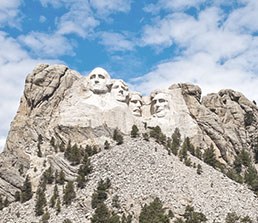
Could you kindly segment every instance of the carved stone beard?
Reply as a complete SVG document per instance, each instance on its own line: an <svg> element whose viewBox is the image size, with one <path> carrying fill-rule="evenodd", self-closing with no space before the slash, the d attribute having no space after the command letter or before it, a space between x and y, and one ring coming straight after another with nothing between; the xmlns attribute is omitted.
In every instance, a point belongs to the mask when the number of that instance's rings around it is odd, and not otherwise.
<svg viewBox="0 0 258 223"><path fill-rule="evenodd" d="M168 113L169 109L168 99L167 101L166 96L164 93L158 93L152 100L153 112L153 116L160 118L164 117Z"/></svg>

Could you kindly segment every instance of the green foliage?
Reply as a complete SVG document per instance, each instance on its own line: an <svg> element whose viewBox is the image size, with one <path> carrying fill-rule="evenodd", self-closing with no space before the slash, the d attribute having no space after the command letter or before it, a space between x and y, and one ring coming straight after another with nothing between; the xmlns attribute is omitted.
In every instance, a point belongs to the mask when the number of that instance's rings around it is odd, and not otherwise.
<svg viewBox="0 0 258 223"><path fill-rule="evenodd" d="M177 127L174 131L174 133L172 135L172 141L170 146L169 147L174 155L177 155L178 153L179 148L181 143L181 136L180 132L178 128Z"/></svg>
<svg viewBox="0 0 258 223"><path fill-rule="evenodd" d="M249 111L245 113L244 117L244 121L245 127L250 126L255 120L255 119L254 115L252 111Z"/></svg>
<svg viewBox="0 0 258 223"><path fill-rule="evenodd" d="M36 197L35 212L36 216L40 216L40 215L44 214L44 208L46 205L46 199L44 190L40 187L39 186L36 193Z"/></svg>
<svg viewBox="0 0 258 223"><path fill-rule="evenodd" d="M203 155L201 151L200 147L197 147L195 151L195 155L198 159L202 160L203 156Z"/></svg>
<svg viewBox="0 0 258 223"><path fill-rule="evenodd" d="M42 157L41 145L43 144L43 138L41 134L39 135L38 136L37 147L38 149L37 153L38 157Z"/></svg>
<svg viewBox="0 0 258 223"><path fill-rule="evenodd" d="M206 222L207 220L206 216L203 213L199 212L195 212L193 207L192 207L188 205L187 204L187 208L186 206L185 212L183 216L185 219L185 223L197 223Z"/></svg>
<svg viewBox="0 0 258 223"><path fill-rule="evenodd" d="M69 205L71 204L73 200L76 196L75 189L74 191L74 186L72 181L68 181L68 182L65 187L64 192L63 199L63 203L68 206Z"/></svg>
<svg viewBox="0 0 258 223"><path fill-rule="evenodd" d="M70 143L69 143L64 154L64 156L67 160L71 162L71 166L72 165L74 166L79 164L81 160L82 156L81 155L81 149L76 145L78 144L73 145L72 147Z"/></svg>
<svg viewBox="0 0 258 223"><path fill-rule="evenodd" d="M61 184L59 185L63 185L65 181L65 174L63 170L61 170L59 174L56 175L56 183Z"/></svg>
<svg viewBox="0 0 258 223"><path fill-rule="evenodd" d="M249 216L242 217L237 215L236 212L230 212L232 213L228 213L225 220L225 223L252 223L252 221Z"/></svg>
<svg viewBox="0 0 258 223"><path fill-rule="evenodd" d="M187 166L191 167L192 163L191 159L189 158L187 158L184 160L184 164Z"/></svg>
<svg viewBox="0 0 258 223"><path fill-rule="evenodd" d="M132 127L131 133L131 137L134 138L138 137L139 135L139 131L138 127L134 124Z"/></svg>
<svg viewBox="0 0 258 223"><path fill-rule="evenodd" d="M123 144L123 137L121 133L118 129L119 128L116 128L113 133L113 141L114 139L117 143L117 145L119 145Z"/></svg>
<svg viewBox="0 0 258 223"><path fill-rule="evenodd" d="M116 194L112 199L112 207L119 209L120 208L119 199L119 198Z"/></svg>
<svg viewBox="0 0 258 223"><path fill-rule="evenodd" d="M0 195L0 209L1 211L4 207L3 198L2 200L2 195Z"/></svg>
<svg viewBox="0 0 258 223"><path fill-rule="evenodd" d="M243 183L243 178L240 174L235 171L235 169L229 169L226 174L229 178L239 183Z"/></svg>
<svg viewBox="0 0 258 223"><path fill-rule="evenodd" d="M247 170L245 172L244 177L245 183L246 183L251 186L252 190L256 191L257 193L258 189L258 174L256 168L253 166L249 166Z"/></svg>
<svg viewBox="0 0 258 223"><path fill-rule="evenodd" d="M50 215L48 211L46 211L44 215L42 217L41 222L44 223L48 223L49 218L50 220Z"/></svg>
<svg viewBox="0 0 258 223"><path fill-rule="evenodd" d="M147 133L143 133L142 135L144 140L147 141L149 141L149 134Z"/></svg>
<svg viewBox="0 0 258 223"><path fill-rule="evenodd" d="M233 163L234 171L235 169L236 173L240 174L242 170L242 161L240 156L236 156L236 157Z"/></svg>
<svg viewBox="0 0 258 223"><path fill-rule="evenodd" d="M54 177L53 172L51 167L49 167L43 174L43 178L46 183L48 184L52 184L54 181Z"/></svg>
<svg viewBox="0 0 258 223"><path fill-rule="evenodd" d="M215 152L213 145L212 143L211 146L204 151L203 157L203 161L209 165L213 167L215 167L217 162Z"/></svg>
<svg viewBox="0 0 258 223"><path fill-rule="evenodd" d="M59 196L56 203L56 214L59 214L61 210L61 202Z"/></svg>
<svg viewBox="0 0 258 223"><path fill-rule="evenodd" d="M21 199L21 195L20 191L16 191L14 196L15 200L16 201L20 201Z"/></svg>
<svg viewBox="0 0 258 223"><path fill-rule="evenodd" d="M185 149L191 153L193 155L195 155L195 149L193 145L191 144L190 139L189 137L186 137L183 143L183 147L182 145L183 149L185 146Z"/></svg>
<svg viewBox="0 0 258 223"><path fill-rule="evenodd" d="M59 194L57 185L55 185L53 194L50 200L50 207L54 208L53 207L55 206L57 198L59 197Z"/></svg>
<svg viewBox="0 0 258 223"><path fill-rule="evenodd" d="M197 166L197 170L196 170L198 175L201 175L203 171L202 168L202 167L199 163Z"/></svg>
<svg viewBox="0 0 258 223"><path fill-rule="evenodd" d="M110 143L106 140L104 144L104 149L107 150L110 148Z"/></svg>
<svg viewBox="0 0 258 223"><path fill-rule="evenodd" d="M90 163L90 158L89 160L88 155L89 154L85 153L82 163L80 166L79 170L78 171L78 176L76 182L77 180L77 186L80 188L84 188L85 186L86 180L86 176L91 173L92 169L92 167Z"/></svg>
<svg viewBox="0 0 258 223"><path fill-rule="evenodd" d="M65 150L65 143L62 141L59 146L59 150L60 152L64 152Z"/></svg>
<svg viewBox="0 0 258 223"><path fill-rule="evenodd" d="M94 215L92 217L91 222L94 223L109 223L110 221L111 215L107 207L104 203L100 203L96 209Z"/></svg>
<svg viewBox="0 0 258 223"><path fill-rule="evenodd" d="M33 195L32 191L32 187L29 176L27 175L26 179L25 179L21 192L22 190L21 197L21 202L23 203L31 199Z"/></svg>
<svg viewBox="0 0 258 223"><path fill-rule="evenodd" d="M155 126L157 127L152 128L150 132L150 137L154 138L156 142L161 144L164 145L166 144L166 137L162 132L160 127L159 126Z"/></svg>
<svg viewBox="0 0 258 223"><path fill-rule="evenodd" d="M247 167L250 165L251 161L251 157L249 153L250 152L248 152L244 149L243 149L240 151L239 158L241 160L241 164L242 164Z"/></svg>
<svg viewBox="0 0 258 223"><path fill-rule="evenodd" d="M163 205L159 198L155 198L153 202L152 202L148 205L145 204L141 211L139 218L139 223L169 223L169 218L167 214L165 214L165 208L163 208Z"/></svg>
<svg viewBox="0 0 258 223"><path fill-rule="evenodd" d="M121 221L121 223L132 223L132 215L128 214L130 215L127 216L123 213Z"/></svg>
<svg viewBox="0 0 258 223"><path fill-rule="evenodd" d="M103 203L107 198L107 191L111 185L110 181L107 177L106 181L105 181L101 179L98 183L97 189L92 195L92 199L91 204L92 208L96 208L99 204Z"/></svg>

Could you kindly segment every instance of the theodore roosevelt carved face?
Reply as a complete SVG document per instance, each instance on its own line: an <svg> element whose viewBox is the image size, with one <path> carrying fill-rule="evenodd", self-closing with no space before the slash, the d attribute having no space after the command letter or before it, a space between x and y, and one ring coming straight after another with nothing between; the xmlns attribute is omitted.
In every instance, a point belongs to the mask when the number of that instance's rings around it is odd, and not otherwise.
<svg viewBox="0 0 258 223"><path fill-rule="evenodd" d="M102 68L98 67L94 69L93 69L89 75L89 87L90 89L93 93L100 94L108 92L108 85L110 81L110 77L107 71Z"/></svg>
<svg viewBox="0 0 258 223"><path fill-rule="evenodd" d="M142 97L140 93L136 92L131 92L130 95L129 103L129 107L132 112L134 116L142 116L142 112L141 108L143 103L142 102Z"/></svg>
<svg viewBox="0 0 258 223"><path fill-rule="evenodd" d="M169 104L167 99L167 95L164 93L160 92L156 94L155 95L151 101L152 108L152 112L153 116L159 117L164 117L167 113L169 110Z"/></svg>
<svg viewBox="0 0 258 223"><path fill-rule="evenodd" d="M111 93L114 95L115 99L122 102L126 102L129 92L127 91L129 90L127 85L126 85L124 81L120 80L114 80L111 88Z"/></svg>

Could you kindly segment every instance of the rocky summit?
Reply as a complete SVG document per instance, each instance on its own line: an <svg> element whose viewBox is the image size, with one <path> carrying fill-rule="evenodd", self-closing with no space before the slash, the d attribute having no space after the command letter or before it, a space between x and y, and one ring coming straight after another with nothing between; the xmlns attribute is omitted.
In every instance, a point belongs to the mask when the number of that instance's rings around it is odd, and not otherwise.
<svg viewBox="0 0 258 223"><path fill-rule="evenodd" d="M206 222L211 223L258 222L258 174L257 170L258 156L258 109L255 102L251 102L242 93L227 89L201 97L201 88L195 85L182 83L173 84L167 89L155 90L145 97L138 92L131 91L123 80L111 78L107 71L99 67L94 69L85 77L63 65L52 65L40 64L26 78L24 90L17 113L11 125L4 150L0 155L0 222L65 222L122 223L137 222L144 223L181 222L192 223Z"/></svg>

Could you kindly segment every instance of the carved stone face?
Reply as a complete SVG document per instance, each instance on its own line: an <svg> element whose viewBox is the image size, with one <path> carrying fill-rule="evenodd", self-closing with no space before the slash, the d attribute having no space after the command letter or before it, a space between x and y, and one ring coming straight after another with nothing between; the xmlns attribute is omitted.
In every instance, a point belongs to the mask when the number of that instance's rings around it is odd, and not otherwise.
<svg viewBox="0 0 258 223"><path fill-rule="evenodd" d="M105 93L108 92L108 87L107 87L109 80L110 82L110 77L108 73L104 69L100 68L95 68L89 75L89 86L90 90L97 94Z"/></svg>
<svg viewBox="0 0 258 223"><path fill-rule="evenodd" d="M157 93L152 100L153 111L153 115L157 116L158 117L164 117L167 113L169 110L169 106L168 101L166 95L167 94L161 93Z"/></svg>
<svg viewBox="0 0 258 223"><path fill-rule="evenodd" d="M142 96L141 98L140 94L133 94L130 96L129 107L132 112L134 116L142 116L142 112L141 108L143 103L142 102Z"/></svg>
<svg viewBox="0 0 258 223"><path fill-rule="evenodd" d="M128 86L121 80L115 80L113 83L113 84L111 88L111 92L118 101L125 102L129 93L128 90Z"/></svg>

